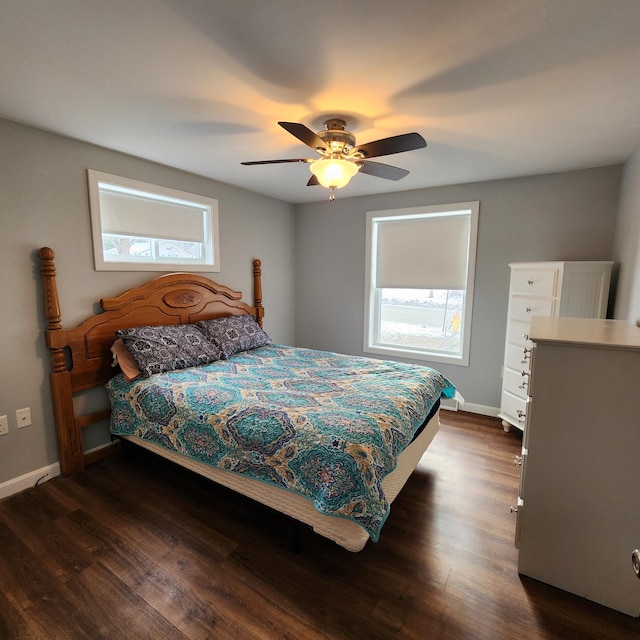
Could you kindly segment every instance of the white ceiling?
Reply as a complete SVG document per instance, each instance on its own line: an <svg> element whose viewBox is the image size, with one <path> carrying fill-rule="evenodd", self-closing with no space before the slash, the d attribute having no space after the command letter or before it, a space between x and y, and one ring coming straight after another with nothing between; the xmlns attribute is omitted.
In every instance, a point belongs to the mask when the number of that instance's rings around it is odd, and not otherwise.
<svg viewBox="0 0 640 640"><path fill-rule="evenodd" d="M312 151L277 125L278 120L301 122L317 132L327 116L343 115L359 143L416 130L429 142L427 148L379 159L412 171L405 179L395 182L358 174L337 198L589 167L624 162L640 141L640 0L239 0L0 0L0 116L176 167L294 203L324 200L328 192L320 186L307 187L308 164L241 166L240 161L315 156Z"/></svg>

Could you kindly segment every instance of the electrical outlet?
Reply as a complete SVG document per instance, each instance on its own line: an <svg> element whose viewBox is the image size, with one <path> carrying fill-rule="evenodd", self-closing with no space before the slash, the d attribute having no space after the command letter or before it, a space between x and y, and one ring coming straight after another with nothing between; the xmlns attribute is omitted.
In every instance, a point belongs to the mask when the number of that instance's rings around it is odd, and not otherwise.
<svg viewBox="0 0 640 640"><path fill-rule="evenodd" d="M17 410L16 411L16 420L18 428L26 427L31 425L32 423L30 408L29 407Z"/></svg>
<svg viewBox="0 0 640 640"><path fill-rule="evenodd" d="M0 416L0 435L5 435L9 433L9 428L8 419L6 415L2 415L4 416Z"/></svg>

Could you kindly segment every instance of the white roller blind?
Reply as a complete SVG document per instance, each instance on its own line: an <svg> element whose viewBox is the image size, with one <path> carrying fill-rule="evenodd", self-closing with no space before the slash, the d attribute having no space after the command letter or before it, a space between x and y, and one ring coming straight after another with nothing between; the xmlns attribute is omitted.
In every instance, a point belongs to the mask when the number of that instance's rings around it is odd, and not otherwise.
<svg viewBox="0 0 640 640"><path fill-rule="evenodd" d="M376 288L442 289L461 290L466 289L471 211L408 218L389 218L377 221L377 233Z"/></svg>
<svg viewBox="0 0 640 640"><path fill-rule="evenodd" d="M99 190L102 231L106 233L177 240L191 242L205 242L203 208L168 201L164 201L101 189Z"/></svg>

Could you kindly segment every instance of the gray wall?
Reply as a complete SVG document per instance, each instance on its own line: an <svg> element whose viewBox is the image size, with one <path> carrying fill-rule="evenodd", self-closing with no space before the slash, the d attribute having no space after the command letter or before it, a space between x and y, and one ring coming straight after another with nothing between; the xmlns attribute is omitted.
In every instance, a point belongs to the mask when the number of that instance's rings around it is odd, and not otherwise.
<svg viewBox="0 0 640 640"><path fill-rule="evenodd" d="M0 483L54 463L57 457L48 378L51 363L42 338L45 327L37 251L43 245L55 249L63 327L73 327L96 310L99 298L113 296L160 273L145 272L95 272L93 266L86 170L90 168L212 197L219 201L222 270L210 277L250 296L252 292L252 258L262 259L266 330L274 340L285 343L294 342L294 221L292 205L204 178L122 154L6 121L0 120L0 298L2 306L0 340L0 415L8 415L11 433L0 437ZM109 441L106 425L95 425L86 436L85 449ZM33 426L16 429L15 410L31 407Z"/></svg>
<svg viewBox="0 0 640 640"><path fill-rule="evenodd" d="M362 355L364 313L365 221L366 211L480 200L479 228L470 358L470 367L433 364L456 384L467 402L485 408L499 407L506 320L510 262L557 260L610 260L612 256L622 166L614 166L555 174L435 188L367 197L347 198L338 190L335 202L310 203L296 206L295 262L296 266L296 345Z"/></svg>
<svg viewBox="0 0 640 640"><path fill-rule="evenodd" d="M640 324L640 144L625 164L623 176L613 258L620 266L617 287L617 293L614 318Z"/></svg>
<svg viewBox="0 0 640 640"><path fill-rule="evenodd" d="M211 277L248 294L251 290L251 259L262 258L264 277L265 328L275 341L362 355L364 286L365 211L473 200L481 201L470 367L434 365L455 381L470 404L498 407L510 261L612 259L615 233L615 258L622 263L616 316L634 318L640 314L640 269L637 258L640 230L640 150L625 167L620 227L616 230L617 202L622 166L349 199L340 191L335 202L292 205L157 164L6 121L0 120L0 287L2 309L0 384L0 414L9 416L10 434L0 437L0 484L56 462L57 456L48 381L49 357L45 348L42 292L36 255L41 245L55 248L64 327L75 326L97 308L98 298L115 295L158 274L145 272L95 272L93 268L86 173L87 167L213 197L219 199L222 272ZM107 441L106 425L98 425L85 434L87 449ZM33 426L17 431L14 411L27 406L32 410Z"/></svg>

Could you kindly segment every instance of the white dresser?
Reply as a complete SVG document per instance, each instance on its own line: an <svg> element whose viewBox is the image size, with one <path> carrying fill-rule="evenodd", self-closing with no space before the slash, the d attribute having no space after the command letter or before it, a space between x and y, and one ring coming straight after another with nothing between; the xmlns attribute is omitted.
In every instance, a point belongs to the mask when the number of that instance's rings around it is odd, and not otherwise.
<svg viewBox="0 0 640 640"><path fill-rule="evenodd" d="M536 317L531 323L530 336L533 342L529 413L523 439L520 492L517 512L516 543L519 547L518 572L635 617L640 616L640 581L634 571L631 555L640 548L640 381L640 327L623 321Z"/></svg>
<svg viewBox="0 0 640 640"><path fill-rule="evenodd" d="M531 345L529 334L531 318L535 316L552 317L601 318L606 316L610 282L613 263L603 261L575 262L557 261L559 262L514 263L509 265L511 269L506 339L502 380L501 406L499 416L506 431L513 425L523 430L526 421Z"/></svg>

